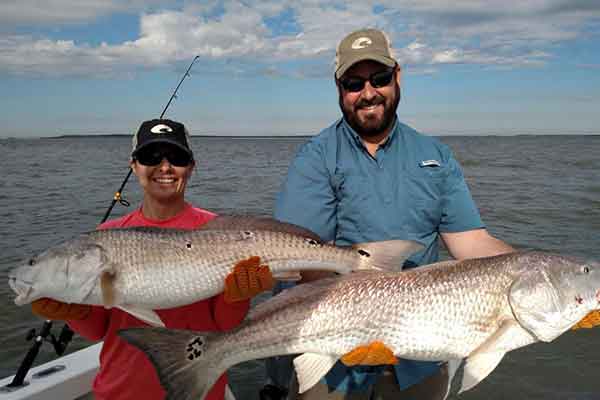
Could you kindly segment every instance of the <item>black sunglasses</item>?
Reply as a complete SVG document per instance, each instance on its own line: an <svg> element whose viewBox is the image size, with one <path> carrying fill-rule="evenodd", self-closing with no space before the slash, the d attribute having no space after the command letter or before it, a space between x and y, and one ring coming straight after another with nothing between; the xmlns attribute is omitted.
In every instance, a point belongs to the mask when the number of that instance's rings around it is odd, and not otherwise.
<svg viewBox="0 0 600 400"><path fill-rule="evenodd" d="M177 147L152 146L142 149L135 154L134 159L144 166L155 166L160 164L165 157L171 165L178 167L184 167L189 165L192 161L192 156Z"/></svg>
<svg viewBox="0 0 600 400"><path fill-rule="evenodd" d="M394 76L395 68L393 69L389 69L371 74L367 79L363 78L359 77L349 77L340 79L339 81L341 85L346 91L351 92L358 92L363 90L366 82L368 80L370 84L373 88L379 88L387 86L390 84Z"/></svg>

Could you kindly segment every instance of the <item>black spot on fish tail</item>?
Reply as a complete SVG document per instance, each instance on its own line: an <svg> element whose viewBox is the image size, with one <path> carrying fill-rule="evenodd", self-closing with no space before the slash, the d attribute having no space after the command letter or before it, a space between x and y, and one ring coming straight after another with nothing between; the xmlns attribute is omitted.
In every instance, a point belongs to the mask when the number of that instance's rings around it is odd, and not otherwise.
<svg viewBox="0 0 600 400"><path fill-rule="evenodd" d="M186 350L188 356L186 357L190 360L194 360L194 359L199 357L203 354L204 350L204 343L201 337L196 337L195 339L188 343Z"/></svg>
<svg viewBox="0 0 600 400"><path fill-rule="evenodd" d="M183 330L175 330L163 328L131 328L118 331L118 335L127 342L142 351L149 359L156 371L161 385L167 393L165 399L170 400L192 400L203 399L213 385L224 371L219 370L218 360L208 358L207 345L214 334Z"/></svg>

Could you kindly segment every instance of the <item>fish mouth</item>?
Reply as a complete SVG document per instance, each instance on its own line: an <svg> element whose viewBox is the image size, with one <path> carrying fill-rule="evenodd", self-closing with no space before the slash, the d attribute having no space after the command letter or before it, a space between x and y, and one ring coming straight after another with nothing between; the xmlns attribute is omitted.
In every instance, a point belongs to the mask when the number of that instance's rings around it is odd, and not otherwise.
<svg viewBox="0 0 600 400"><path fill-rule="evenodd" d="M9 285L13 291L18 295L14 300L15 304L20 306L29 303L28 299L33 289L33 283L25 281L19 279L13 275L9 275Z"/></svg>

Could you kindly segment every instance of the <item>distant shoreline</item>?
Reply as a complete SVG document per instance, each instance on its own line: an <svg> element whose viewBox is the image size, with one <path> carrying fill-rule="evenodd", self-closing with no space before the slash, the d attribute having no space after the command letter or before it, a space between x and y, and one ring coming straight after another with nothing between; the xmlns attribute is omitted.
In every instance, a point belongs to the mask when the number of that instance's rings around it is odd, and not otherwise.
<svg viewBox="0 0 600 400"><path fill-rule="evenodd" d="M273 138L308 138L314 135L189 135L193 138L246 138L250 139ZM65 134L67 135L49 136L44 138L60 139L61 138L84 138L107 137L123 137L130 138L132 134Z"/></svg>
<svg viewBox="0 0 600 400"><path fill-rule="evenodd" d="M594 137L600 137L600 133L573 133L569 134L539 133L507 134L442 134L436 134L426 133L426 135L437 137L544 137L548 136L559 137L585 136ZM102 138L130 138L132 134L66 134L62 135L37 137L33 136L29 137L0 137L0 140L8 140L13 139L20 140L43 139L58 139L81 138L85 139ZM251 139L308 139L316 135L191 135L192 138Z"/></svg>

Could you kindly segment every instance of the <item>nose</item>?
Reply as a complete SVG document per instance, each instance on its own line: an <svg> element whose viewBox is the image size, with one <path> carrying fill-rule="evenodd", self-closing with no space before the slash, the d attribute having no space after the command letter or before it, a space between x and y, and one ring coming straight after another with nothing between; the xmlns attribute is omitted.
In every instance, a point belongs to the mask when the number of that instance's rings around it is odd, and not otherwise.
<svg viewBox="0 0 600 400"><path fill-rule="evenodd" d="M171 164L166 157L163 157L159 165L159 169L162 171L166 171L172 168L172 166Z"/></svg>
<svg viewBox="0 0 600 400"><path fill-rule="evenodd" d="M371 85L369 81L367 80L363 89L361 93L362 97L367 100L371 100L377 96L378 94L375 88Z"/></svg>

